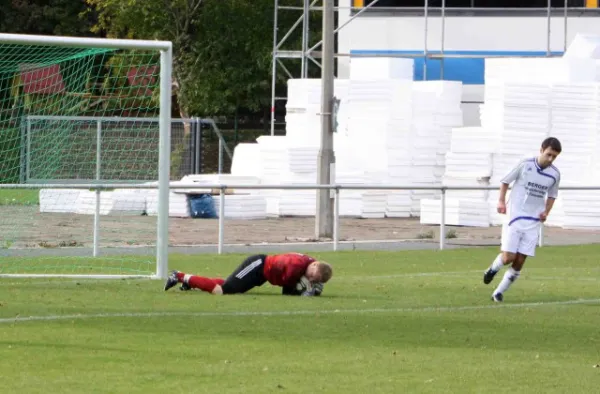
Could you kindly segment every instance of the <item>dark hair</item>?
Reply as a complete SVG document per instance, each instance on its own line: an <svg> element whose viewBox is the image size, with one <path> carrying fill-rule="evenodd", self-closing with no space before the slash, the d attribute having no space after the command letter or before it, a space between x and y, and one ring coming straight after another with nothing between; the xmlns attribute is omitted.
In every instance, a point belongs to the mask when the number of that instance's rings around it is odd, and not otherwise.
<svg viewBox="0 0 600 394"><path fill-rule="evenodd" d="M548 137L543 141L541 146L542 150L546 150L549 147L553 150L559 153L561 152L562 148L560 141L557 138L553 137Z"/></svg>

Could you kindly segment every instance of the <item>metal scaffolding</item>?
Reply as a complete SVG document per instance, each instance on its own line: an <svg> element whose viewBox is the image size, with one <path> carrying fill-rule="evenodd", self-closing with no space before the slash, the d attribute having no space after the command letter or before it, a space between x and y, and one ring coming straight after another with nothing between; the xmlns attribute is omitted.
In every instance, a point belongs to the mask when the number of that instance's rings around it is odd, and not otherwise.
<svg viewBox="0 0 600 394"><path fill-rule="evenodd" d="M311 63L321 69L320 59L322 55L321 51L316 50L322 45L322 40L309 48L310 29L309 22L310 11L323 11L323 7L316 5L320 0L298 0L298 6L283 6L279 4L279 0L274 0L273 46L272 57L271 124L271 135L274 135L276 102L288 98L276 96L276 85L278 65L289 78L306 78L308 74L308 68ZM514 55L457 55L444 53L445 36L446 0L441 0L441 7L429 7L429 0L425 0L424 8L403 8L404 10L423 11L424 25L424 43L423 52L419 54L364 54L334 53L334 57L391 57L414 58L436 59L440 60L440 76L443 80L445 58L475 58L498 57L519 57ZM431 11L439 12L441 20L441 26L440 49L437 54L430 53L428 47L428 25ZM296 12L301 12L300 16L283 36L279 40L278 31L278 15L280 10ZM349 19L335 29L333 33L337 33L343 28L380 1L375 0L363 7L335 7L335 12L351 10L356 11ZM282 46L300 25L302 30L301 48L297 50L281 50ZM547 21L547 44L545 57L552 57L551 46L551 19L552 13L551 0L548 0L547 8L537 10L545 10ZM564 41L563 45L565 51L567 47L568 10L583 10L579 7L568 7L568 0L564 0L563 22ZM301 69L300 76L295 77L282 62L281 59L301 59ZM468 11L472 12L475 8L461 8L451 7L452 11ZM506 11L511 9L486 8L485 11ZM425 80L427 75L427 62L423 63L423 74Z"/></svg>

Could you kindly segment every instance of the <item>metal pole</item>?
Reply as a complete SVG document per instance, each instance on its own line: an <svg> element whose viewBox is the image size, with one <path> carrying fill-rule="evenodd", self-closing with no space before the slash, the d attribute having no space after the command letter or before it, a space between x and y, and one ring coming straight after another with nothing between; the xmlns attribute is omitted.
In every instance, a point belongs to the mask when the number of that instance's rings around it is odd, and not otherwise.
<svg viewBox="0 0 600 394"><path fill-rule="evenodd" d="M201 174L201 146L202 142L201 141L202 132L201 130L202 126L199 117L194 118L195 130L196 131L195 136L195 170L195 174Z"/></svg>
<svg viewBox="0 0 600 394"><path fill-rule="evenodd" d="M220 189L219 202L220 200L219 211L218 236L218 254L223 254L224 235L224 231L225 209L225 187L222 186Z"/></svg>
<svg viewBox="0 0 600 394"><path fill-rule="evenodd" d="M547 0L547 56L550 56L551 52L551 4L551 0Z"/></svg>
<svg viewBox="0 0 600 394"><path fill-rule="evenodd" d="M347 25L353 20L372 7L376 5L379 1L380 0L373 0L367 5L359 10L358 12L353 15L341 25L336 28L333 32L334 34L341 30L341 29ZM310 48L309 47L308 52L309 54L322 44L323 44L323 40L321 40ZM325 8L323 8L323 11L325 11ZM322 0L325 1L327 0Z"/></svg>
<svg viewBox="0 0 600 394"><path fill-rule="evenodd" d="M441 202L440 200L441 207L440 230L440 235L439 246L440 250L444 250L445 248L445 240L446 234L445 227L446 205L446 192L445 188L441 188Z"/></svg>
<svg viewBox="0 0 600 394"><path fill-rule="evenodd" d="M278 6L279 8L278 0L274 0L274 11L273 40L272 61L271 98L271 128L270 126L271 136L275 135L274 134L275 118L275 98L276 84L276 80L277 48L277 42L278 20Z"/></svg>
<svg viewBox="0 0 600 394"><path fill-rule="evenodd" d="M219 151L218 152L218 174L220 174L222 173L223 165L223 140L220 136L219 139L219 143L218 147Z"/></svg>
<svg viewBox="0 0 600 394"><path fill-rule="evenodd" d="M333 250L337 252L339 245L339 219L340 197L340 189L335 187L334 202L334 212L333 235Z"/></svg>
<svg viewBox="0 0 600 394"><path fill-rule="evenodd" d="M303 0L302 30L302 46L301 69L301 77L306 79L307 67L307 54L308 44L307 40L308 34L309 14L310 0Z"/></svg>
<svg viewBox="0 0 600 394"><path fill-rule="evenodd" d="M563 53L566 52L568 43L567 39L568 25L568 0L565 0L564 3L564 43L563 47L564 47Z"/></svg>
<svg viewBox="0 0 600 394"><path fill-rule="evenodd" d="M158 196L157 229L157 268L156 277L163 279L167 277L168 269L169 223L169 204L170 182L171 138L171 128L172 56L172 46L167 49L160 52L160 74L159 147L159 158L158 179L159 183Z"/></svg>
<svg viewBox="0 0 600 394"><path fill-rule="evenodd" d="M446 0L442 0L441 9L441 53L440 51L441 56L440 61L440 80L444 80L444 59L443 55L444 55L445 32L445 18Z"/></svg>
<svg viewBox="0 0 600 394"><path fill-rule="evenodd" d="M25 179L25 183L29 181L31 177L31 154L32 156L31 147L31 143L32 145L31 138L32 138L31 133L31 122L29 118L27 118L26 133L27 146L26 149L26 162Z"/></svg>
<svg viewBox="0 0 600 394"><path fill-rule="evenodd" d="M27 160L26 162L27 155L26 157L26 143L27 139L26 135L27 133L27 129L26 122L28 121L26 117L21 117L20 128L21 133L20 152L20 168L19 183L25 183L26 179L26 172L25 174Z"/></svg>
<svg viewBox="0 0 600 394"><path fill-rule="evenodd" d="M334 8L333 0L323 0L324 9L323 14L323 52L322 67L321 124L321 142L318 155L317 184L329 184L331 180L331 165L335 162L333 146L332 114L334 79ZM333 234L333 205L330 190L320 188L317 192L316 214L317 212L315 227L317 238L326 237L331 238Z"/></svg>
<svg viewBox="0 0 600 394"><path fill-rule="evenodd" d="M93 246L93 256L96 257L99 255L99 241L100 221L101 191L98 189L96 189L95 194L95 204L94 223ZM102 125L102 121L98 119L96 126L96 180L100 184L101 174L101 157Z"/></svg>
<svg viewBox="0 0 600 394"><path fill-rule="evenodd" d="M423 69L423 81L427 80L427 54L428 54L427 50L428 46L428 4L429 6L428 0L424 0L424 46Z"/></svg>

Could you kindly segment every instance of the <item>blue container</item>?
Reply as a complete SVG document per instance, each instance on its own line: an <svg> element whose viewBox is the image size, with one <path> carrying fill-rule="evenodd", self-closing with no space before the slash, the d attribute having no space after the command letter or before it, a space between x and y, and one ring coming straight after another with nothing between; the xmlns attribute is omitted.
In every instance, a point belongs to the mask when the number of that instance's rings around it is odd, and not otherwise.
<svg viewBox="0 0 600 394"><path fill-rule="evenodd" d="M214 202L212 195L208 194L192 194L188 196L188 200L191 216L193 218L217 218L217 214L215 209Z"/></svg>

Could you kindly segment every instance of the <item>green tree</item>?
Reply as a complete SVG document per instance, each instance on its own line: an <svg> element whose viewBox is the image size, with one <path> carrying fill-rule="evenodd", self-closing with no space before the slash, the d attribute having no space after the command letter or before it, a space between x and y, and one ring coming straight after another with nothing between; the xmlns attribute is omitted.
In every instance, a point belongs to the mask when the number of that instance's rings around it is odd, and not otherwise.
<svg viewBox="0 0 600 394"><path fill-rule="evenodd" d="M93 13L88 13L85 18L81 18L80 14L87 10L86 0L11 0L3 2L0 8L0 31L6 33L60 35L77 36L92 36L91 28L95 22L95 17Z"/></svg>
<svg viewBox="0 0 600 394"><path fill-rule="evenodd" d="M104 31L111 37L170 40L174 43L174 83L181 115L198 114L206 115L231 114L238 107L256 109L268 103L270 97L272 37L274 4L271 0L87 0L92 10L99 15L94 31ZM290 25L300 15L282 11L279 24L281 30ZM289 42L298 42L301 38L299 29ZM279 73L280 83L287 79L283 73ZM320 28L319 23L313 23L313 27Z"/></svg>

